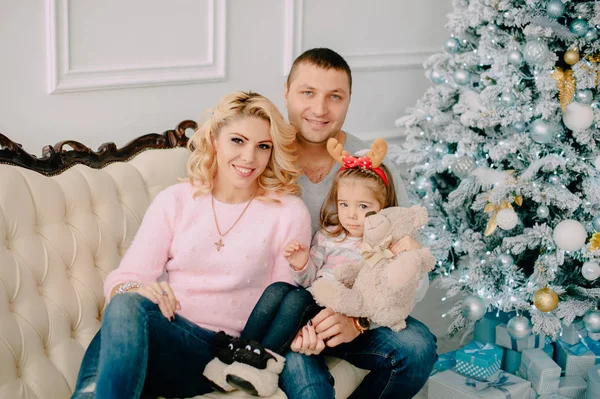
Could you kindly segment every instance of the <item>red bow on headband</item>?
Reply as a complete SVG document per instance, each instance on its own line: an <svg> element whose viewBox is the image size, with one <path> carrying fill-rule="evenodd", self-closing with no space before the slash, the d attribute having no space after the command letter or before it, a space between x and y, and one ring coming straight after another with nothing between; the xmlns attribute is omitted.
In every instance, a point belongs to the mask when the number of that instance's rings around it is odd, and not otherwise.
<svg viewBox="0 0 600 399"><path fill-rule="evenodd" d="M370 150L366 156L355 157L350 155L347 151L344 151L342 146L335 138L330 138L327 144L328 151L332 157L342 165L342 170L347 169L361 168L373 171L382 179L387 188L389 185L386 174L379 166L381 163L387 152L387 144L384 140L379 138L374 140Z"/></svg>

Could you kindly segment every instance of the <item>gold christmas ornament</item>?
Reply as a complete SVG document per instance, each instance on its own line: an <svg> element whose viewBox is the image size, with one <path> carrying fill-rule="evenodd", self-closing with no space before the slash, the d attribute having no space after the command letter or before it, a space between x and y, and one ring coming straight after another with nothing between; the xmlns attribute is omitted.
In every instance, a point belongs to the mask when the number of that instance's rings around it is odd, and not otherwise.
<svg viewBox="0 0 600 399"><path fill-rule="evenodd" d="M591 239L590 240L590 249L591 251L600 250L600 232L599 234L598 232L593 234Z"/></svg>
<svg viewBox="0 0 600 399"><path fill-rule="evenodd" d="M578 50L575 48L576 49L571 49L566 51L563 57L565 62L570 65L574 65L575 64L579 61L580 57Z"/></svg>
<svg viewBox="0 0 600 399"><path fill-rule="evenodd" d="M549 287L544 288L540 289L534 294L534 304L537 309L542 312L549 312L557 308L559 300L557 293Z"/></svg>
<svg viewBox="0 0 600 399"><path fill-rule="evenodd" d="M564 70L558 67L552 74L552 78L556 81L559 92L559 96L561 108L564 113L567 107L572 101L574 97L576 90L576 80L571 69Z"/></svg>

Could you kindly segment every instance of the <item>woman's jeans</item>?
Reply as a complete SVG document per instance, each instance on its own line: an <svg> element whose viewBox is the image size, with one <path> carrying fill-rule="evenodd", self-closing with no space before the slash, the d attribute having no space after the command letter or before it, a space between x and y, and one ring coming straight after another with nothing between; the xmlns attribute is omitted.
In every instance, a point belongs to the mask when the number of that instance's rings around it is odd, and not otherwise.
<svg viewBox="0 0 600 399"><path fill-rule="evenodd" d="M253 310L241 335L242 339L257 341L264 347L272 350L280 354L286 353L299 330L322 309L315 302L311 294L306 290L284 282L276 282L267 287Z"/></svg>
<svg viewBox="0 0 600 399"><path fill-rule="evenodd" d="M137 398L141 396L192 397L213 391L209 382L202 374L207 363L215 357L216 349L214 345L215 333L204 329L177 314L172 322L164 317L156 304L136 293L123 293L115 296L109 303L103 317L102 326L87 349L81 366L75 391L72 398L96 398L100 399Z"/></svg>

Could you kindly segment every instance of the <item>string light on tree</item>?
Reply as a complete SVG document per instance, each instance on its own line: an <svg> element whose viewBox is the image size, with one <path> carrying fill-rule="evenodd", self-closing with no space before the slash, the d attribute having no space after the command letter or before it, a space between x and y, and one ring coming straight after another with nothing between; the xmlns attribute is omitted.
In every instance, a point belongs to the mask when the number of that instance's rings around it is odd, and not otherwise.
<svg viewBox="0 0 600 399"><path fill-rule="evenodd" d="M548 287L540 289L534 294L534 305L539 311L544 312L548 312L553 311L557 307L559 302L559 298L556 292Z"/></svg>

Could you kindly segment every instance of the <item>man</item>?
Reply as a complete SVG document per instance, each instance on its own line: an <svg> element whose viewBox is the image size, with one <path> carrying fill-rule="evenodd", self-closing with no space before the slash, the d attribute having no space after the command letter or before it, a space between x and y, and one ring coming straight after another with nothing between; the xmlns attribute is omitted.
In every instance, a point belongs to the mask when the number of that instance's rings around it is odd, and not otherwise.
<svg viewBox="0 0 600 399"><path fill-rule="evenodd" d="M397 333L386 327L369 328L368 321L354 319L325 308L312 320L316 334L295 340L297 352L290 352L286 357L286 366L282 375L281 386L290 399L325 399L334 397L333 380L322 356L315 355L325 348L323 354L342 358L354 365L370 372L350 398L412 398L425 383L436 359L436 349L435 338L426 326L410 316L406 321L407 328ZM327 140L333 136L352 154L371 145L341 130L350 104L352 80L350 68L344 59L334 51L324 48L317 48L306 51L295 60L284 88L285 103L290 121L298 130L298 156L304 173L300 180L305 201L311 213L314 233L318 228L320 208L338 170L326 147ZM395 166L389 160L385 163L392 172L400 206L410 206L406 190ZM421 287L418 301L424 296L428 281L426 276ZM408 249L419 243L409 241L402 244Z"/></svg>

